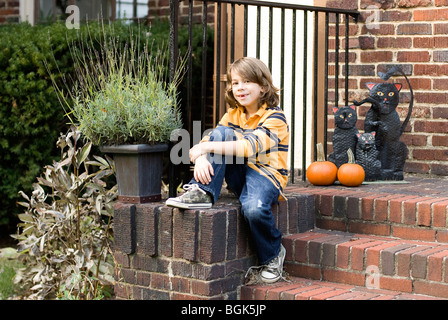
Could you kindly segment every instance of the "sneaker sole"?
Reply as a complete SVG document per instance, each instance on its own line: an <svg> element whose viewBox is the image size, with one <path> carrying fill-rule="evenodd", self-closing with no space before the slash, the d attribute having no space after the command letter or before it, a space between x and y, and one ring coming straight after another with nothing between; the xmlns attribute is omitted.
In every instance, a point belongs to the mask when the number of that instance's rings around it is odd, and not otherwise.
<svg viewBox="0 0 448 320"><path fill-rule="evenodd" d="M286 255L286 251L285 249L284 253L281 258L282 272L278 277L272 278L266 278L261 275L260 276L261 280L265 283L274 283L281 279L283 274L283 266ZM282 252L284 249L283 244L281 250Z"/></svg>
<svg viewBox="0 0 448 320"><path fill-rule="evenodd" d="M167 200L165 204L168 206L174 207L182 209L207 209L212 207L212 205L211 203L207 203L195 204L184 203L173 201Z"/></svg>
<svg viewBox="0 0 448 320"><path fill-rule="evenodd" d="M264 283L271 284L276 282L281 279L281 276L279 276L275 278L271 279L265 278L261 276L262 282Z"/></svg>

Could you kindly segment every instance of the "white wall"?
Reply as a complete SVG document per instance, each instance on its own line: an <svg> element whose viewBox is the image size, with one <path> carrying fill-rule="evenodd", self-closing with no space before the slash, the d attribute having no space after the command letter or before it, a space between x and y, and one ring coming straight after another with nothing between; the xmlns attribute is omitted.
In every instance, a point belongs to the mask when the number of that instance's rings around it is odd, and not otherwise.
<svg viewBox="0 0 448 320"><path fill-rule="evenodd" d="M28 21L31 25L34 25L34 0L20 0L19 4L20 20L22 22Z"/></svg>

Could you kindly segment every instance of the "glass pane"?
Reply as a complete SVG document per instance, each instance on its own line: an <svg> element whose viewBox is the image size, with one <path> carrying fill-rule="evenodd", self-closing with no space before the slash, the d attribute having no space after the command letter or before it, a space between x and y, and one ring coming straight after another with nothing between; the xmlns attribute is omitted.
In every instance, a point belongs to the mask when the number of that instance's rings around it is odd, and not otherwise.
<svg viewBox="0 0 448 320"><path fill-rule="evenodd" d="M142 4L138 4L137 7L137 18L140 18L144 17L148 15L148 3L144 3Z"/></svg>
<svg viewBox="0 0 448 320"><path fill-rule="evenodd" d="M39 3L39 20L42 21L51 21L53 17L53 0L40 0Z"/></svg>
<svg viewBox="0 0 448 320"><path fill-rule="evenodd" d="M88 20L94 20L100 18L109 18L111 15L111 7L109 4L110 0L98 0L94 1L86 0L77 0L76 3L80 10L80 18L83 20L87 19Z"/></svg>
<svg viewBox="0 0 448 320"><path fill-rule="evenodd" d="M133 6L132 1L117 1L117 5L116 12L117 19L129 19L133 17Z"/></svg>
<svg viewBox="0 0 448 320"><path fill-rule="evenodd" d="M142 18L148 15L148 2L146 1L121 0L120 0L116 0L116 18L119 19L123 19ZM137 10L135 18L134 16L134 3L135 1L137 6L136 8Z"/></svg>

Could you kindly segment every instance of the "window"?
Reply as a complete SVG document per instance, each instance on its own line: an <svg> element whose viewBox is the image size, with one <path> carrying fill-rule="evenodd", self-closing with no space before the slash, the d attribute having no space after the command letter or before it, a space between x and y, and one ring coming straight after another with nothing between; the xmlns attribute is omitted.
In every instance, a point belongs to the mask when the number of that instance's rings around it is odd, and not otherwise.
<svg viewBox="0 0 448 320"><path fill-rule="evenodd" d="M135 20L143 18L148 15L148 0L97 0L93 1L89 0L22 0L20 3L20 9L21 21L27 21L33 24L37 22L50 22L56 19L66 19L71 13L66 13L66 8L71 5L78 5L80 17L82 21L91 20L95 20L101 18L113 20L117 19L128 20Z"/></svg>
<svg viewBox="0 0 448 320"><path fill-rule="evenodd" d="M47 22L59 18L64 18L69 15L65 12L68 5L74 5L78 6L81 20L88 20L97 19L101 17L113 18L112 11L113 13L112 6L114 1L110 0L98 0L94 1L86 0L37 0L35 8L37 11L38 22Z"/></svg>
<svg viewBox="0 0 448 320"><path fill-rule="evenodd" d="M116 0L116 19L133 19L133 20L142 18L147 16L148 12L148 1L138 0Z"/></svg>

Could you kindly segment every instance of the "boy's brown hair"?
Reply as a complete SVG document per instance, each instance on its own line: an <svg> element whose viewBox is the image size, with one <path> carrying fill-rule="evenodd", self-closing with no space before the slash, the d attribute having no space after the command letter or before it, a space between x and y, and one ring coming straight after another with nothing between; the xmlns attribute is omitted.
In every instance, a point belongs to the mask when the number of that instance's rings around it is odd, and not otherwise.
<svg viewBox="0 0 448 320"><path fill-rule="evenodd" d="M239 74L244 79L258 84L263 88L263 92L259 100L259 107L266 103L268 107L276 107L279 103L279 89L273 85L272 76L270 71L262 61L258 59L250 57L243 57L233 62L229 67L227 71L227 83L225 95L226 102L233 108L239 105L233 95L232 88L232 83L231 72L233 71Z"/></svg>

